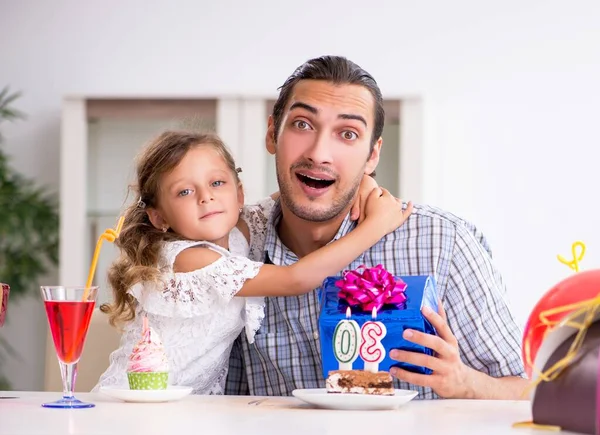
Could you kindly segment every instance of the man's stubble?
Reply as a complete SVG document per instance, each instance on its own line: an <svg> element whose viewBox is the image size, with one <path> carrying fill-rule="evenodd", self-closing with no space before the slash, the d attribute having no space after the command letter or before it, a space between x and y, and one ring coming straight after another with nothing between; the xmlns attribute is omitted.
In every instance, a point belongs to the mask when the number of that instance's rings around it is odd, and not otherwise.
<svg viewBox="0 0 600 435"><path fill-rule="evenodd" d="M334 198L331 206L325 209L315 210L310 207L302 206L294 202L292 198L292 187L288 181L283 179L280 175L280 167L277 155L275 155L277 180L279 187L281 200L284 204L293 214L299 218L309 222L325 222L333 219L339 216L348 206L354 199L359 188L364 173L359 173L349 189L341 193ZM312 202L317 198L307 198ZM308 165L302 165L304 168Z"/></svg>

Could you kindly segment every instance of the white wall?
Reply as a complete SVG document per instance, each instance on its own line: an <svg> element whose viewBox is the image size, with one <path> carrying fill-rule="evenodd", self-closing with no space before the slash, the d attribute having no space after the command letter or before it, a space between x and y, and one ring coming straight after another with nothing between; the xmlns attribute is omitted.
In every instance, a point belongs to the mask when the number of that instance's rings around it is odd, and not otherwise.
<svg viewBox="0 0 600 435"><path fill-rule="evenodd" d="M581 237L590 246L584 267L591 268L600 263L600 233L595 226L600 207L595 194L600 135L597 125L600 78L600 3L594 0L565 2L556 0L483 2L475 0L435 1L323 1L283 2L276 0L200 2L196 0L166 2L66 1L44 2L26 0L0 3L0 86L6 83L26 93L18 106L30 115L28 120L6 128L7 146L17 168L45 183L57 185L60 103L64 94L188 96L246 93L271 95L293 69L307 58L326 53L345 54L374 74L386 96L421 95L424 99L425 144L430 181L421 200L442 206L476 221L488 234L507 283L518 320L523 322L536 300L551 284L571 273L554 259L557 252L568 253L572 241ZM13 327L2 331L36 368L26 371L10 365L14 387L39 390L44 327L38 318L30 331ZM30 304L10 311L10 318L44 313Z"/></svg>

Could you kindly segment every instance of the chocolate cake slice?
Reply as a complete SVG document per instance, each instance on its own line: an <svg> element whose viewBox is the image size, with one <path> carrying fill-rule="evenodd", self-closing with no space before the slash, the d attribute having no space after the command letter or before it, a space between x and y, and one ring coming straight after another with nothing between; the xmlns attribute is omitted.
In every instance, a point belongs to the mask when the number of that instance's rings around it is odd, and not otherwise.
<svg viewBox="0 0 600 435"><path fill-rule="evenodd" d="M376 373L360 370L335 370L329 372L329 376L326 380L326 389L328 393L357 394L382 395L393 395L395 394L391 375L387 372L381 371Z"/></svg>

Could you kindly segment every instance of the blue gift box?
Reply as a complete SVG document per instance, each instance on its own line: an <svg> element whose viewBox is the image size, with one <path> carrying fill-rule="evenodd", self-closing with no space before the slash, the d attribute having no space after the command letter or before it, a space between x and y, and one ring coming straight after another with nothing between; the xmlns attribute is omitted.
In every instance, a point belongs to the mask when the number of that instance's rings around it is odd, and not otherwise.
<svg viewBox="0 0 600 435"><path fill-rule="evenodd" d="M390 350L397 349L433 355L433 350L407 341L402 336L404 329L410 329L432 334L437 334L435 330L428 320L421 314L421 309L426 306L437 312L438 308L438 299L435 280L432 276L401 276L394 279L400 279L408 285L405 290L406 302L402 309L392 305L385 305L377 313L376 321L384 322L387 332L381 343L387 353L384 358L379 364L379 370L388 371L392 367L399 367L408 371L425 374L431 374L431 369L400 362L390 359L389 354ZM339 364L334 355L333 346L333 333L339 321L346 320L347 303L338 297L339 288L334 284L343 277L327 277L320 289L320 301L321 309L319 317L319 326L323 374L326 379L330 370L338 370ZM351 319L357 322L360 328L367 321L373 320L371 312L363 312L353 308ZM359 356L354 362L352 368L360 370L364 369L364 362Z"/></svg>

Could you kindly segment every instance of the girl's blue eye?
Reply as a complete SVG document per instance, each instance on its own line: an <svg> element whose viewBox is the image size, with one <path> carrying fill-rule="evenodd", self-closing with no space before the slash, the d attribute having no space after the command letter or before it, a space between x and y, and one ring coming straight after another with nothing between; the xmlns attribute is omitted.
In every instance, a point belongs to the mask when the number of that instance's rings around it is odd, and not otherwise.
<svg viewBox="0 0 600 435"><path fill-rule="evenodd" d="M183 197L188 195L193 191L190 189L185 189L181 191L180 191L178 195L178 196Z"/></svg>
<svg viewBox="0 0 600 435"><path fill-rule="evenodd" d="M211 183L212 187L219 187L225 184L225 181L217 180L219 181L213 181L215 182Z"/></svg>

